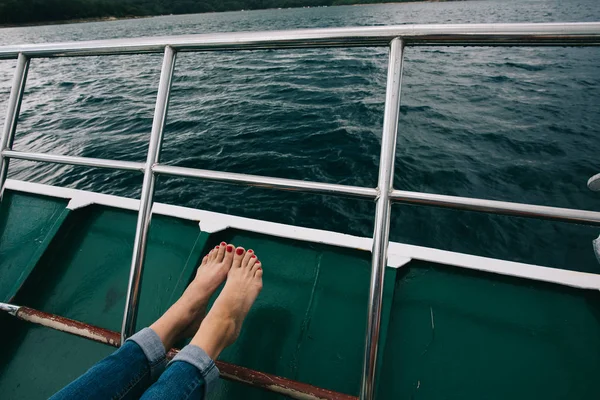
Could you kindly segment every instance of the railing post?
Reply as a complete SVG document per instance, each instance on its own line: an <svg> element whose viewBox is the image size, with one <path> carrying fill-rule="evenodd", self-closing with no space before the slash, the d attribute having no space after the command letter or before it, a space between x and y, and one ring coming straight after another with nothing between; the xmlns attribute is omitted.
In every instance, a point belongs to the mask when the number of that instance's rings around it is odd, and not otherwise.
<svg viewBox="0 0 600 400"><path fill-rule="evenodd" d="M138 309L138 305L148 232L151 219L154 191L155 178L152 168L159 160L163 134L167 113L172 79L175 61L175 51L170 46L166 46L164 54L152 128L149 144L146 164L144 170L144 176L137 223L125 308L121 333L121 342L134 333Z"/></svg>
<svg viewBox="0 0 600 400"><path fill-rule="evenodd" d="M379 169L378 186L380 193L376 203L376 209L373 239L372 260L372 268L368 309L364 359L360 396L361 400L373 400L380 329L384 275L387 262L387 255L389 235L391 204L389 196L393 186L394 164L399 113L402 72L403 42L399 37L391 41L388 67L384 119Z"/></svg>
<svg viewBox="0 0 600 400"><path fill-rule="evenodd" d="M12 85L7 110L7 114L0 141L0 202L3 196L4 186L8 172L9 158L3 155L3 151L12 147L16 130L19 113L23 95L25 88L27 75L30 62L28 57L19 52L16 69Z"/></svg>

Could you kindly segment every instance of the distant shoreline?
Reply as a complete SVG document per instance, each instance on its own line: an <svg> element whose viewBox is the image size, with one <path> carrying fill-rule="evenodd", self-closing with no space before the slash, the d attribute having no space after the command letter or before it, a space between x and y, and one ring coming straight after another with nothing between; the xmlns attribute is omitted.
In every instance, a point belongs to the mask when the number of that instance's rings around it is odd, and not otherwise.
<svg viewBox="0 0 600 400"><path fill-rule="evenodd" d="M245 10L211 11L196 13L168 14L163 14L140 16L130 16L116 17L112 16L104 17L87 18L47 21L33 22L14 24L0 24L0 29L5 28L14 28L25 27L58 25L69 24L116 21L147 18L176 15L206 14L228 12L251 11L274 10L303 8L305 7L289 7L285 8L272 8ZM342 6L359 6L382 5L396 5L420 3L446 2L455 1L467 1L465 0L415 0L411 1L402 1L396 2L384 1L377 3L366 3L344 4L325 6L313 6L307 8L337 7Z"/></svg>
<svg viewBox="0 0 600 400"><path fill-rule="evenodd" d="M35 22L16 24L0 24L0 28L16 28L23 27L44 26L61 25L82 23L101 22L107 22L124 20L149 18L161 16L162 15L153 15L151 16L137 16L115 17L105 17L89 18L75 19L63 20L51 21Z"/></svg>

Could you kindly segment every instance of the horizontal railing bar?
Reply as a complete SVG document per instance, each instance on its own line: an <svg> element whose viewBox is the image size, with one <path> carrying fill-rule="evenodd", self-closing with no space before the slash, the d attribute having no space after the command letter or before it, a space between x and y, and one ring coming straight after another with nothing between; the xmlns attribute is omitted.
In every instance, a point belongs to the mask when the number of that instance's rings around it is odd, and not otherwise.
<svg viewBox="0 0 600 400"><path fill-rule="evenodd" d="M178 51L252 50L263 49L326 47L388 46L391 40L398 37L408 46L426 45L493 46L520 46L552 45L561 46L584 45L600 45L600 22L583 22L581 23L547 23L414 25L333 28L254 32L240 32L188 35L164 37L152 37L41 44L25 44L4 46L0 47L0 59L16 58L20 52L29 57L50 57L121 54L162 53L167 45Z"/></svg>
<svg viewBox="0 0 600 400"><path fill-rule="evenodd" d="M202 179L206 180L240 184L249 186L297 191L308 193L315 193L356 197L374 199L377 197L377 189L371 188L342 185L299 180L252 175L219 171L215 171L158 164L152 168L155 173L168 175Z"/></svg>
<svg viewBox="0 0 600 400"><path fill-rule="evenodd" d="M500 201L443 195L397 190L393 190L390 195L391 201L413 204L482 212L487 213L544 219L573 223L579 223L593 225L600 225L600 212L544 206Z"/></svg>
<svg viewBox="0 0 600 400"><path fill-rule="evenodd" d="M600 225L600 212L491 200L417 192L393 190L390 195L391 201L420 205L424 205L497 214L555 220L565 222ZM337 195L373 199L377 198L377 190L372 188L334 184L254 175L171 166L158 164L153 167L153 173L239 184L257 187L299 191L299 192ZM136 171L143 171L144 163L103 159L24 152L6 150L2 153L5 157L31 161L105 168L110 169Z"/></svg>
<svg viewBox="0 0 600 400"><path fill-rule="evenodd" d="M5 150L2 155L9 158L31 161L84 166L121 170L136 171L143 172L145 163L124 161L72 156L37 153L22 152L9 150Z"/></svg>

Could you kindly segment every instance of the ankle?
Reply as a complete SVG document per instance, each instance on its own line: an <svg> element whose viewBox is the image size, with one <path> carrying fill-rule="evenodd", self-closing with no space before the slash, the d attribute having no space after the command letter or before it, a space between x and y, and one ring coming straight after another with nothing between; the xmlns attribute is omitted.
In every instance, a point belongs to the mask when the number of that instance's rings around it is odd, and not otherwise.
<svg viewBox="0 0 600 400"><path fill-rule="evenodd" d="M183 294L175 304L180 303L191 309L196 311L201 308L205 308L207 303L209 299L209 294L213 292L204 286L206 285L194 279L185 290Z"/></svg>
<svg viewBox="0 0 600 400"><path fill-rule="evenodd" d="M190 343L203 349L208 354L211 359L216 360L221 352L228 346L234 342L236 338L237 326L235 319L227 316L213 315L209 314L202 323L198 331Z"/></svg>
<svg viewBox="0 0 600 400"><path fill-rule="evenodd" d="M175 345L179 341L184 338L183 335L186 329L195 318L195 314L185 307L180 306L179 304L175 303L165 314L149 327L154 330L160 338L167 351Z"/></svg>

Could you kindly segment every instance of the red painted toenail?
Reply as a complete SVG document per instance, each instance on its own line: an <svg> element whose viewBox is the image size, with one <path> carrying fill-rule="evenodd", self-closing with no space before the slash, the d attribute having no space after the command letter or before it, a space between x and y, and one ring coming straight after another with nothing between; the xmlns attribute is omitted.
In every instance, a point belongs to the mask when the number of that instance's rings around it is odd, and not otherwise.
<svg viewBox="0 0 600 400"><path fill-rule="evenodd" d="M219 249L219 246L216 246L215 249Z"/></svg>
<svg viewBox="0 0 600 400"><path fill-rule="evenodd" d="M237 248L236 250L236 254L238 255L242 255L244 252L245 251L241 248Z"/></svg>
<svg viewBox="0 0 600 400"><path fill-rule="evenodd" d="M260 267L258 267L257 270L262 270L262 268Z"/></svg>
<svg viewBox="0 0 600 400"><path fill-rule="evenodd" d="M226 249L227 249L227 252L232 252L233 248L233 246L229 245L228 245Z"/></svg>
<svg viewBox="0 0 600 400"><path fill-rule="evenodd" d="M256 256L254 255L252 255L251 258L256 258Z"/></svg>
<svg viewBox="0 0 600 400"><path fill-rule="evenodd" d="M259 261L257 261L256 264L261 264L261 262Z"/></svg>
<svg viewBox="0 0 600 400"><path fill-rule="evenodd" d="M221 242L220 244L221 246L225 246L226 244L226 242Z"/></svg>
<svg viewBox="0 0 600 400"><path fill-rule="evenodd" d="M250 249L249 248L248 253L253 253L253 251L254 250Z"/></svg>

